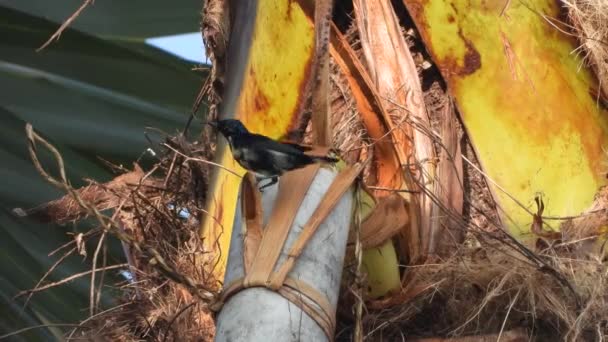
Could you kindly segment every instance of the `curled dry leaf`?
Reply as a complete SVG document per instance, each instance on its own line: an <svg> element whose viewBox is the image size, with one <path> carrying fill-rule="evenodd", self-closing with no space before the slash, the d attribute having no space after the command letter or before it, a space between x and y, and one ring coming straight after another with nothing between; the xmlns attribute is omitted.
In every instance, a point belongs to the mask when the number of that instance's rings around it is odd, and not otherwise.
<svg viewBox="0 0 608 342"><path fill-rule="evenodd" d="M407 201L398 194L394 193L386 197L380 199L373 211L363 221L361 225L361 241L364 249L379 247L403 230L405 226L409 224L409 210Z"/></svg>

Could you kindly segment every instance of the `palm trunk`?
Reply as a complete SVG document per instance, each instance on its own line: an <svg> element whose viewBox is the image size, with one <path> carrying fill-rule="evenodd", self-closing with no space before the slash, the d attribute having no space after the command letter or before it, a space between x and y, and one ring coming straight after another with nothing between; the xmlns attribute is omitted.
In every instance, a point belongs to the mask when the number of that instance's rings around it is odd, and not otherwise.
<svg viewBox="0 0 608 342"><path fill-rule="evenodd" d="M283 341L287 340L304 341L329 341L327 334L308 314L276 292L262 287L253 287L242 290L229 298L223 307L217 319L216 341ZM353 204L353 193L350 189L341 198L331 213L324 221L308 243L289 274L290 278L298 280L311 286L320 294L325 296L334 313L337 305L342 270ZM306 195L292 225L277 264L281 265L286 259L288 252L317 207L336 176L335 172L324 169L320 169ZM224 287L245 276L244 265L244 241L246 229L243 229L232 236ZM275 204L278 186L271 186L262 195L262 203L265 225ZM244 227L241 210L237 210L233 227Z"/></svg>

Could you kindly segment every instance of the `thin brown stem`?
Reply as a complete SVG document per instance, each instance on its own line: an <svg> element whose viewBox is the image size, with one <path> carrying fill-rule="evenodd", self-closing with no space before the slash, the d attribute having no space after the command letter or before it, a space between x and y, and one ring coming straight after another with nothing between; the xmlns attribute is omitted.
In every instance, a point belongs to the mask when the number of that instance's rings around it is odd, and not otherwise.
<svg viewBox="0 0 608 342"><path fill-rule="evenodd" d="M44 290L58 286L87 275L91 274L94 271L90 270L89 271L81 272L68 277L56 282L49 283L49 284L28 290L23 291L19 292L16 296L17 297L36 292L44 291ZM128 264L124 263L122 264L112 265L96 269L95 272L97 272L115 269L122 268L128 266Z"/></svg>
<svg viewBox="0 0 608 342"><path fill-rule="evenodd" d="M64 22L50 38L41 46L36 50L38 52L44 49L54 40L58 40L63 31L83 12L86 7L94 2L94 0L85 0L81 5L71 16L67 18Z"/></svg>

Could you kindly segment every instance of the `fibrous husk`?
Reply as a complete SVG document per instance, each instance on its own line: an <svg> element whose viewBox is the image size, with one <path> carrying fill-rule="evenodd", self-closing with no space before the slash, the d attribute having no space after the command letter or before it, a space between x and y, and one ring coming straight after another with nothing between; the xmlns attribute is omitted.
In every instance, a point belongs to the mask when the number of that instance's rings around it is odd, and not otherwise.
<svg viewBox="0 0 608 342"><path fill-rule="evenodd" d="M230 33L230 8L228 0L207 0L203 5L201 30L205 47L205 51L210 62L211 68L211 73L209 77L210 83L204 84L199 93L194 107L197 109L205 97L209 107L209 115L214 118L217 114L217 107L221 101L221 98L224 88L226 68L226 55L228 47L228 41Z"/></svg>
<svg viewBox="0 0 608 342"><path fill-rule="evenodd" d="M608 187L602 187L596 196L591 207L579 216L564 221L560 226L563 241L570 241L576 248L579 256L584 257L590 254L597 254L606 255L604 244L606 240L608 231Z"/></svg>
<svg viewBox="0 0 608 342"><path fill-rule="evenodd" d="M471 336L471 341L479 341L472 336L494 334L513 329L523 329L526 336L539 341L581 341L600 340L608 334L608 329L603 322L608 315L608 266L599 259L581 259L563 252L557 254L555 250L546 251L540 256L557 270L559 278L524 259L505 243L477 242L478 248L463 248L453 257L441 263L420 266L418 282L427 284L428 288L419 296L406 304L393 307L387 310L371 312L364 317L365 330L371 340L400 340L403 336L407 340L423 337L456 337Z"/></svg>
<svg viewBox="0 0 608 342"><path fill-rule="evenodd" d="M147 189L151 186L160 184L154 184L156 179L143 179L144 173L142 169L138 164L134 164L133 170L122 174L107 183L101 184L93 182L77 190L81 198L85 201L95 206L101 211L118 207L120 203L120 198L125 196L135 187L142 186ZM62 224L86 218L86 214L73 197L69 196L65 196L60 198L30 209L25 210L17 207L14 211L19 216L28 216L36 219L42 222L53 222L58 224Z"/></svg>
<svg viewBox="0 0 608 342"><path fill-rule="evenodd" d="M162 340L171 341L213 341L214 321L206 300L202 299L186 284L174 279L170 275L184 275L202 290L214 293L218 291L217 282L211 275L212 265L204 265L199 261L204 253L199 234L200 218L204 213L199 209L202 205L207 184L208 165L203 162L211 157L213 145L206 141L195 143L185 142L183 135L166 140L164 152L159 162L149 171L145 171L135 163L133 171L128 171L103 184L94 183L79 189L74 189L64 197L30 210L16 210L23 216L30 216L40 220L62 224L87 218L100 219L96 216L108 212L110 216L104 216L100 226L78 236L71 244L77 244L79 249L66 252L58 262L72 255L96 255L100 248L94 253L87 253L83 240L94 241L101 247L105 242L105 236L114 234L115 228L131 238L125 240L119 237L123 246L128 266L121 268L120 273L126 280L113 285L122 292L115 307L110 308L94 306L89 311L93 314L67 335L72 338L116 341ZM92 296L107 290L105 284L91 288ZM97 260L97 269L107 266L105 256L102 261ZM169 272L155 266L160 263L170 266ZM93 216L89 207L93 207L99 212ZM23 293L34 293L39 291L35 288ZM113 229L105 228L109 223ZM64 249L69 243L57 250Z"/></svg>
<svg viewBox="0 0 608 342"><path fill-rule="evenodd" d="M601 0L564 0L563 3L567 7L569 18L574 26L577 36L581 44L581 48L585 51L585 59L589 65L593 68L597 76L601 88L596 97L603 100L604 105L608 104L608 2Z"/></svg>

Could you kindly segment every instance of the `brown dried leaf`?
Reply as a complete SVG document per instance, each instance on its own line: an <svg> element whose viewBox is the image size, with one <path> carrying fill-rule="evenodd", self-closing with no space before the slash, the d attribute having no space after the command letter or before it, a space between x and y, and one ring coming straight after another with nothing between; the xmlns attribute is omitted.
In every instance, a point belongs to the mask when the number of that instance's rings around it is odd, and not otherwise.
<svg viewBox="0 0 608 342"><path fill-rule="evenodd" d="M279 179L279 192L275 202L276 204L266 226L264 227L263 236L252 263L250 272L246 276L243 282L246 287L252 286L266 286L270 279L272 272L279 257L288 235L289 231L306 193L312 183L320 165L314 164L301 169L295 170L284 175Z"/></svg>
<svg viewBox="0 0 608 342"><path fill-rule="evenodd" d="M463 167L460 140L455 121L456 117L452 105L448 102L441 113L441 132L440 130L442 149L439 158L437 173L437 179L434 192L439 202L439 206L434 206L433 216L437 222L436 227L431 233L430 239L429 253L441 256L446 256L464 241L466 231L461 217L464 203Z"/></svg>
<svg viewBox="0 0 608 342"><path fill-rule="evenodd" d="M403 37L398 19L389 0L355 0L353 4L362 47L368 69L385 108L384 119L388 126L401 165L409 167L410 172L406 172L406 182L409 189L420 190L425 187L432 192L433 186L435 153L430 135L430 125L423 98L423 94L413 58ZM429 250L432 230L437 229L431 220L433 204L430 197L422 191L411 198L411 216L413 224L409 230L404 232L404 238L409 242L409 246L402 246L414 262L422 262ZM385 114L390 112L390 117Z"/></svg>
<svg viewBox="0 0 608 342"><path fill-rule="evenodd" d="M332 138L329 108L330 108L329 97L330 92L329 75L329 40L331 20L331 15L333 7L333 0L318 0L315 4L315 13L314 17L315 33L315 72L316 76L311 81L314 85L312 88L312 116L311 118L315 143L324 146L330 146Z"/></svg>
<svg viewBox="0 0 608 342"><path fill-rule="evenodd" d="M321 224L333 210L346 191L351 187L366 165L370 160L368 160L349 166L340 172L333 181L316 209L301 230L300 234L291 247L288 253L288 257L280 267L271 277L272 288L277 288L281 287L288 274L291 270L296 260L303 251L305 246Z"/></svg>
<svg viewBox="0 0 608 342"><path fill-rule="evenodd" d="M256 254L257 254L262 238L262 229L263 215L261 195L257 187L257 183L253 174L249 173L243 178L242 189L242 200L241 200L245 226L245 234L243 244L243 253L245 274L248 274Z"/></svg>
<svg viewBox="0 0 608 342"><path fill-rule="evenodd" d="M368 135L374 142L374 156L377 167L377 183L378 187L399 188L402 183L401 169L392 143L388 135L388 127L384 120L385 112L380 99L367 72L359 60L354 50L336 26L332 24L331 47L330 52L334 60L341 70L347 80ZM390 194L386 192L377 192L376 195L380 197Z"/></svg>
<svg viewBox="0 0 608 342"><path fill-rule="evenodd" d="M407 201L397 193L394 193L381 199L373 210L370 215L365 218L361 225L361 241L364 249L367 249L380 246L403 230L405 226L409 224L409 207Z"/></svg>

